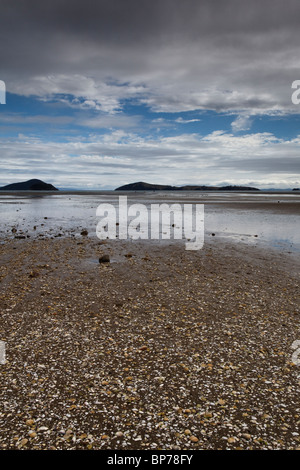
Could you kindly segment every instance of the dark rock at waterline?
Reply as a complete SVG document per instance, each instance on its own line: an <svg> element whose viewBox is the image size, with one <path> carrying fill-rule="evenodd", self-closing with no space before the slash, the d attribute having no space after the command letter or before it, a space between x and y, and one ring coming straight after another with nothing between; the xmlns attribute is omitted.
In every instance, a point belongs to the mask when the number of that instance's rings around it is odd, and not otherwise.
<svg viewBox="0 0 300 470"><path fill-rule="evenodd" d="M86 230L82 230L81 233L82 236L87 236L88 235L88 231Z"/></svg>
<svg viewBox="0 0 300 470"><path fill-rule="evenodd" d="M99 258L99 263L108 263L110 262L110 258L109 255L104 255Z"/></svg>

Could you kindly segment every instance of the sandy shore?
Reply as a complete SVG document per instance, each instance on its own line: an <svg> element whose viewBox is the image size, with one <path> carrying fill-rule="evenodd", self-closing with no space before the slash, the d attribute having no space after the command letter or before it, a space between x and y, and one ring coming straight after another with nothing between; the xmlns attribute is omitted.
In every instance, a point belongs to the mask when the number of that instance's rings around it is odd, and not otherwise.
<svg viewBox="0 0 300 470"><path fill-rule="evenodd" d="M240 244L231 244L215 239L207 242L202 250L189 252L184 249L184 244L108 241L104 243L84 235L80 238L30 239L11 239L0 245L1 307L0 339L6 343L6 364L0 365L0 449L295 449L300 448L299 367L292 362L292 342L300 340L299 321L299 263L294 256ZM111 263L99 263L98 258L106 253L110 256Z"/></svg>

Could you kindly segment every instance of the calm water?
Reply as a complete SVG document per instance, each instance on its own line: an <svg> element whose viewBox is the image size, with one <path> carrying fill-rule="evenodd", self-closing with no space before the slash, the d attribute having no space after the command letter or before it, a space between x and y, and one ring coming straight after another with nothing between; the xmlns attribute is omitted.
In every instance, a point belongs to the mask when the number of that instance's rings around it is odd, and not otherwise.
<svg viewBox="0 0 300 470"><path fill-rule="evenodd" d="M216 243L220 236L250 244L263 244L278 248L283 251L300 252L300 196L299 192L283 193L256 193L211 192L207 193L195 192L128 192L103 191L97 192L25 193L6 193L0 194L0 212L1 220L0 237L15 237L12 228L17 229L17 233L33 236L56 236L60 233L78 237L81 230L86 228L89 232L89 236L96 236L96 227L100 217L95 217L98 205L105 202L118 206L118 195L128 196L128 205L135 203L143 203L150 209L150 204L164 202L170 204L177 203L204 204L204 223L206 240L213 232Z"/></svg>

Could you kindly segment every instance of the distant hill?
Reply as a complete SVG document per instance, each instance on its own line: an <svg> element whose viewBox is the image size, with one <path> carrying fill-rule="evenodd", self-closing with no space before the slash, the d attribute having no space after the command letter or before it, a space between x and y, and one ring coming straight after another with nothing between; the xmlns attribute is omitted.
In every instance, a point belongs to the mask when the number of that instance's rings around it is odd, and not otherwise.
<svg viewBox="0 0 300 470"><path fill-rule="evenodd" d="M52 185L53 184L48 184L38 179L33 179L23 182L16 183L5 185L7 186L0 187L0 190L7 191L15 191L13 190L20 191L57 191L59 190Z"/></svg>
<svg viewBox="0 0 300 470"><path fill-rule="evenodd" d="M168 185L158 185L150 184L143 182L135 182L137 183L133 183L122 186L116 189L116 191L119 190L175 190L176 188L172 186Z"/></svg>
<svg viewBox="0 0 300 470"><path fill-rule="evenodd" d="M177 187L178 186L165 185L151 184L143 182L136 182L119 187L114 190L117 191L145 191L149 190L154 191L159 190L164 191L168 190L173 191L233 191L259 191L259 189L251 187L239 186L222 186L224 187L206 186L188 185Z"/></svg>

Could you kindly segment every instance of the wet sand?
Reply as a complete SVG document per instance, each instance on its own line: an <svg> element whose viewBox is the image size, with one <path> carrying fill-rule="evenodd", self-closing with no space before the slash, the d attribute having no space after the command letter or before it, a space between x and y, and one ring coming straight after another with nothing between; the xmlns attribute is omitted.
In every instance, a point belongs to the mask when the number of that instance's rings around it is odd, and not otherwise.
<svg viewBox="0 0 300 470"><path fill-rule="evenodd" d="M0 449L209 449L300 449L299 367L292 362L293 342L300 339L299 322L299 257L294 253L286 253L240 243L230 243L218 237L208 237L202 250L189 252L181 242L153 242L101 241L90 236L73 237L8 239L0 246L1 306L0 340L6 343L6 364L0 366ZM98 263L99 257L106 254L110 255L110 263Z"/></svg>

